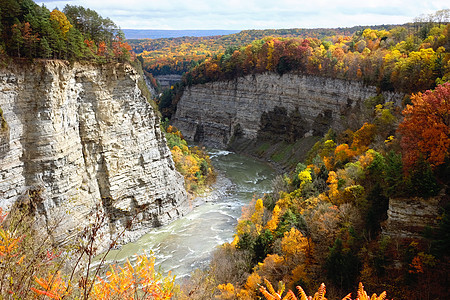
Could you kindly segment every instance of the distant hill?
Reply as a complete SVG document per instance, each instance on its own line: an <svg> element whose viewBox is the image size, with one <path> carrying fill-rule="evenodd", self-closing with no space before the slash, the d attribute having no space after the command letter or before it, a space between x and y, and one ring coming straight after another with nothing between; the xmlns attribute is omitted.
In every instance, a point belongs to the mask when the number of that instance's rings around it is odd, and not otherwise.
<svg viewBox="0 0 450 300"><path fill-rule="evenodd" d="M128 29L123 29L126 39L152 39L167 38L190 37L219 36L233 34L240 32L239 30L152 30Z"/></svg>
<svg viewBox="0 0 450 300"><path fill-rule="evenodd" d="M269 36L284 38L305 38L332 39L333 36L351 36L358 31L361 33L369 26L355 26L350 28L328 28L306 29L297 28L287 29L244 30L230 34L225 34L231 30L133 30L141 33L148 32L146 39L138 38L133 38L129 35L132 30L123 30L126 36L128 43L136 54L141 55L145 62L144 67L147 71L155 75L179 74L180 75L189 70L207 57L213 56L219 53L224 53L227 48L234 47L233 50L239 49L240 47ZM389 30L398 25L379 25L370 27L373 29L380 30ZM179 34L180 37L168 37L169 34ZM157 34L161 34L167 36L164 38L157 38ZM194 36L194 34L204 34L208 36Z"/></svg>

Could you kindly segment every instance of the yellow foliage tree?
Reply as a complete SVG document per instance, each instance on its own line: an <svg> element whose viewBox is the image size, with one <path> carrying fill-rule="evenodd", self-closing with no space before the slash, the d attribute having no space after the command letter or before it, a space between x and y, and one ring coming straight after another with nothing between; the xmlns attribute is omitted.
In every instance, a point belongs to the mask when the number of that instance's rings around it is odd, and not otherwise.
<svg viewBox="0 0 450 300"><path fill-rule="evenodd" d="M335 204L340 203L340 192L338 189L338 177L335 171L330 171L328 175L327 183L328 183L329 190L328 195L331 201L331 202Z"/></svg>
<svg viewBox="0 0 450 300"><path fill-rule="evenodd" d="M59 28L63 36L65 36L72 26L64 13L56 9L54 9L50 14L50 19L53 20L57 21L59 25Z"/></svg>
<svg viewBox="0 0 450 300"><path fill-rule="evenodd" d="M276 204L272 212L272 216L271 218L266 225L266 229L269 229L273 234L277 228L281 214L281 209L278 204Z"/></svg>
<svg viewBox="0 0 450 300"><path fill-rule="evenodd" d="M257 234L259 234L261 232L263 223L264 209L263 203L262 199L258 199L255 204L255 207L253 215L251 216L251 220L255 226L256 228Z"/></svg>
<svg viewBox="0 0 450 300"><path fill-rule="evenodd" d="M218 287L218 288L221 292L221 294L217 296L216 295L216 299L227 300L235 299L236 297L236 291L234 285L230 283L226 283L228 284L220 284Z"/></svg>
<svg viewBox="0 0 450 300"><path fill-rule="evenodd" d="M348 144L346 144L344 143L337 146L335 150L335 157L336 163L338 162L345 163L349 161L354 157L356 153L351 149L349 148Z"/></svg>
<svg viewBox="0 0 450 300"><path fill-rule="evenodd" d="M300 253L306 254L308 251L308 242L307 238L303 236L303 235L300 231L293 227L292 227L290 231L284 233L284 236L281 242L282 251L286 256L286 258L291 259Z"/></svg>
<svg viewBox="0 0 450 300"><path fill-rule="evenodd" d="M298 177L301 182L301 184L307 183L308 182L312 182L311 169L307 168L306 169L300 172L299 171Z"/></svg>
<svg viewBox="0 0 450 300"><path fill-rule="evenodd" d="M256 297L257 292L259 291L260 285L262 283L262 279L260 275L256 272L253 272L247 279L243 289L240 290L238 294L238 299L246 300L255 299Z"/></svg>
<svg viewBox="0 0 450 300"><path fill-rule="evenodd" d="M356 155L363 153L368 150L368 147L372 142L375 136L376 132L376 126L373 124L368 123L364 123L364 124L360 129L355 132L353 138L353 142L351 146L352 150L354 150Z"/></svg>

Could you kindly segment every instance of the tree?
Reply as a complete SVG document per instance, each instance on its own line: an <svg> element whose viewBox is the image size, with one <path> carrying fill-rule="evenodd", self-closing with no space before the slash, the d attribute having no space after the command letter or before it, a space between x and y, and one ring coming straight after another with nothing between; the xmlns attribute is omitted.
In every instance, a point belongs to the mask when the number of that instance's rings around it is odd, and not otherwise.
<svg viewBox="0 0 450 300"><path fill-rule="evenodd" d="M403 111L404 119L400 125L398 131L402 134L401 144L403 155L403 160L404 166L407 171L420 159L424 159L434 168L444 163L449 154L450 140L450 82L438 86L434 91L429 90L424 93L419 93L412 96L412 105L408 105Z"/></svg>
<svg viewBox="0 0 450 300"><path fill-rule="evenodd" d="M63 36L66 37L67 34L72 26L64 13L56 9L54 9L50 14L50 19L53 20L57 21L59 25L59 28Z"/></svg>
<svg viewBox="0 0 450 300"><path fill-rule="evenodd" d="M115 41L112 42L112 47L114 56L120 61L125 61L130 59L130 55L131 47L128 43L122 41L122 37L118 36L117 35Z"/></svg>
<svg viewBox="0 0 450 300"><path fill-rule="evenodd" d="M26 52L26 56L31 57L36 55L36 46L40 40L37 33L33 33L32 30L31 26L29 22L25 22L23 28L22 34Z"/></svg>
<svg viewBox="0 0 450 300"><path fill-rule="evenodd" d="M121 34L121 33L116 24L108 18L104 18L99 15L96 11L79 6L66 5L63 10L66 15L71 21L75 28L77 29L89 39L93 40L97 43L103 41L109 43L108 46L109 46L114 37Z"/></svg>
<svg viewBox="0 0 450 300"><path fill-rule="evenodd" d="M39 55L43 58L51 58L52 53L52 49L51 49L47 40L44 36L40 41L40 53Z"/></svg>
<svg viewBox="0 0 450 300"><path fill-rule="evenodd" d="M23 43L23 38L21 30L22 24L14 24L11 29L12 33L11 42L11 49L13 54L18 56L19 58L21 55L20 50L24 42Z"/></svg>

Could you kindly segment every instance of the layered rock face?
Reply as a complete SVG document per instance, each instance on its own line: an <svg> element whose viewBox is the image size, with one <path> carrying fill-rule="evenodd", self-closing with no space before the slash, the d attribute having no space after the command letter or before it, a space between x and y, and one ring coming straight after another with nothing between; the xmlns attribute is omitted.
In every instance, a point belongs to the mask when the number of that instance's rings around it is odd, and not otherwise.
<svg viewBox="0 0 450 300"><path fill-rule="evenodd" d="M426 199L418 197L408 198L393 198L389 199L388 219L382 224L382 233L385 235L400 238L421 238L423 233L427 227L433 228L438 226L438 222L439 210L441 206L439 201L442 201L443 197L442 195Z"/></svg>
<svg viewBox="0 0 450 300"><path fill-rule="evenodd" d="M122 243L131 240L143 234L148 228L163 224L185 213L188 208L183 177L176 171L164 137L160 130L158 117L139 89L137 83L139 75L129 64L113 64L98 66L76 63L72 65L61 61L47 61L24 65L13 65L0 69L0 103L6 123L0 135L0 206L9 209L28 188L41 192L41 202L32 204L38 210L38 224L45 227L58 243L66 240L94 221L96 212L105 217L102 226L103 240L108 240L120 233Z"/></svg>
<svg viewBox="0 0 450 300"><path fill-rule="evenodd" d="M288 133L295 132L295 139L310 135L323 135L331 126L339 130L342 126L342 118L349 118L352 111L359 108L364 100L377 95L376 87L366 86L359 82L341 80L308 75L286 74L282 76L275 73L267 73L238 78L232 81L222 81L192 86L186 90L177 106L177 110L173 120L174 125L181 130L184 136L188 139L200 142L213 147L224 147L229 143L233 136L237 136L252 140L262 135L272 138ZM401 99L400 95L385 93L385 100L398 103Z"/></svg>

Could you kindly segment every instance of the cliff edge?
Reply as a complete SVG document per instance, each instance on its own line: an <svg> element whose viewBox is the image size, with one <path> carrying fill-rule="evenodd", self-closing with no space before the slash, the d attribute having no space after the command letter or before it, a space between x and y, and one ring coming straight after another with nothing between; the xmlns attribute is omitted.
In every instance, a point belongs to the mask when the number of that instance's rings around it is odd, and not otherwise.
<svg viewBox="0 0 450 300"><path fill-rule="evenodd" d="M101 240L109 241L122 232L120 243L136 239L150 228L166 223L186 213L188 206L183 177L175 170L171 155L160 129L158 116L138 87L139 74L128 64L114 64L98 65L55 61L36 61L31 64L13 64L0 69L0 105L5 124L0 135L0 206L9 210L18 201L24 201L27 190L40 193L39 203L30 203L37 211L37 226L43 226L57 243L63 243L75 235L83 228L95 221L97 211L104 217Z"/></svg>

